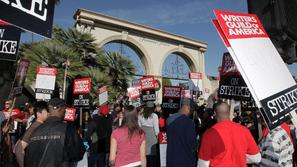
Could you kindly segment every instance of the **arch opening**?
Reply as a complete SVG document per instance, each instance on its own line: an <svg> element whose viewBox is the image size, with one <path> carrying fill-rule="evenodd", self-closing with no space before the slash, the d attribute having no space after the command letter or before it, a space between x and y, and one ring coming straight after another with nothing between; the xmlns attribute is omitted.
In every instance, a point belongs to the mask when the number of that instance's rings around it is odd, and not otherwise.
<svg viewBox="0 0 297 167"><path fill-rule="evenodd" d="M169 53L164 59L164 60L162 64L162 77L164 78L163 81L166 80L167 84L169 83L174 86L179 86L179 85L188 83L189 76L189 72L194 71L196 71L196 69L192 60L184 53L176 51Z"/></svg>
<svg viewBox="0 0 297 167"><path fill-rule="evenodd" d="M111 45L118 45L118 48L122 46L119 45L125 46L123 47L129 50L128 51L132 54L129 56L135 58L136 61L134 62L138 63L136 66L140 67L140 71L136 72L139 73L141 75L146 75L150 74L151 70L150 68L151 64L151 60L148 54L145 49L142 45L132 38L128 37L124 38L120 35L115 35L117 36L112 36L102 41L101 42L99 45L100 48L107 49L106 46ZM118 51L122 49L118 49L114 51ZM132 58L133 63L134 63L133 59ZM111 51L113 50L112 48Z"/></svg>
<svg viewBox="0 0 297 167"><path fill-rule="evenodd" d="M131 60L136 69L135 74L137 76L145 75L146 73L145 64L145 58L143 54L134 46L126 42L120 41L112 41L103 45L102 48L104 51L111 52L117 52L119 53L125 57Z"/></svg>

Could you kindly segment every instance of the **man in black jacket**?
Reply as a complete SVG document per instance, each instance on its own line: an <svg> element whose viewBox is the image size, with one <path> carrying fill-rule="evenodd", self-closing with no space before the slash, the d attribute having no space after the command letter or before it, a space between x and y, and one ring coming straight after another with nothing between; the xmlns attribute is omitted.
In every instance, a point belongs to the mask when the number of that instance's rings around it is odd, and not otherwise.
<svg viewBox="0 0 297 167"><path fill-rule="evenodd" d="M85 152L82 139L80 138L75 129L75 128L63 122L63 120L65 113L65 109L66 105L64 100L56 98L51 99L48 105L49 111L49 116L47 120L40 126L34 131L29 141L25 156L25 167L72 167L73 163L82 159Z"/></svg>

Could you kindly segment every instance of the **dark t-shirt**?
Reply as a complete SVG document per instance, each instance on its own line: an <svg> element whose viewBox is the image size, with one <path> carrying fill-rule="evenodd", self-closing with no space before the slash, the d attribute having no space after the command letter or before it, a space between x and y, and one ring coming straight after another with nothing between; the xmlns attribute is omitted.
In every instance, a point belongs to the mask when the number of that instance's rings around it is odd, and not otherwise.
<svg viewBox="0 0 297 167"><path fill-rule="evenodd" d="M36 128L40 126L42 123L41 123L37 121L35 121L28 129L25 133L22 139L24 142L29 143L29 141L33 132L34 132Z"/></svg>
<svg viewBox="0 0 297 167"><path fill-rule="evenodd" d="M86 133L86 138L88 141L92 141L92 142L92 144L90 146L90 152L93 153L105 153L109 152L110 143L110 139L112 130L112 120L110 116L105 117L100 115L95 115L88 125L88 129ZM94 133L97 139L94 141L93 142L91 138L93 138L90 136L94 135Z"/></svg>
<svg viewBox="0 0 297 167"><path fill-rule="evenodd" d="M179 167L183 166L190 167L195 167L197 162L196 157L196 144L195 127L194 123L191 119L184 115L177 113L168 118L167 123L167 159L166 166L169 167Z"/></svg>

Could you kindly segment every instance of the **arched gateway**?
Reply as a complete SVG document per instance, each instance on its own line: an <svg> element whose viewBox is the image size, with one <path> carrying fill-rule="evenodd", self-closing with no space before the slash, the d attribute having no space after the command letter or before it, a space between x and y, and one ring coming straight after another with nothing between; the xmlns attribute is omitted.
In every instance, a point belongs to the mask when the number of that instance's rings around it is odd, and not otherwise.
<svg viewBox="0 0 297 167"><path fill-rule="evenodd" d="M73 17L76 21L76 27L78 30L88 32L94 35L99 47L102 47L106 44L113 42L118 42L126 44L135 50L143 63L145 70L145 75L152 75L158 77L162 77L162 67L167 56L173 53L177 53L183 57L189 66L192 72L201 72L203 75L203 90L207 89L212 91L209 81L205 74L204 53L207 48L207 44L202 42L191 39L142 25L130 22L83 9L78 9Z"/></svg>

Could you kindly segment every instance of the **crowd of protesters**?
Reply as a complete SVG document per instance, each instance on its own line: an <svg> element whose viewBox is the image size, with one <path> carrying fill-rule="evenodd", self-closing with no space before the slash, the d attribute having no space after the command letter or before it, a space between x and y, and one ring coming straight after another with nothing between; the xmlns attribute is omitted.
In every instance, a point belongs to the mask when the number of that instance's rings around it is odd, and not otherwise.
<svg viewBox="0 0 297 167"><path fill-rule="evenodd" d="M266 127L264 122L256 111L250 112L230 111L230 106L225 102L218 102L211 108L199 106L192 99L182 99L179 111L171 113L163 113L161 105L151 102L147 102L136 108L120 100L112 106L105 105L92 109L83 109L80 120L77 116L75 122L64 121L66 103L63 99L53 98L49 102L39 101L33 104L26 103L24 109L13 108L13 101L9 100L5 102L5 109L0 112L1 133L0 160L0 166L9 167L75 167L83 158L87 159L88 167L100 167L117 166L134 167L138 166L160 167L160 153L158 141L159 132L167 132L167 138L166 167L192 167L197 166L201 167L216 166L230 167L251 166L295 166L294 149L296 145L296 132L294 127L286 123L271 130Z"/></svg>

